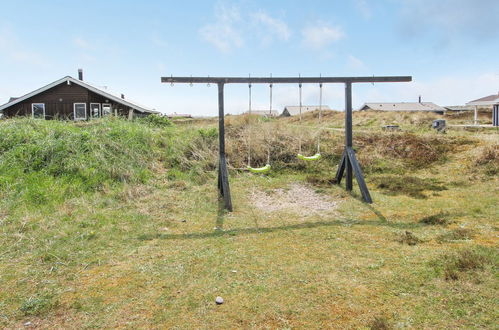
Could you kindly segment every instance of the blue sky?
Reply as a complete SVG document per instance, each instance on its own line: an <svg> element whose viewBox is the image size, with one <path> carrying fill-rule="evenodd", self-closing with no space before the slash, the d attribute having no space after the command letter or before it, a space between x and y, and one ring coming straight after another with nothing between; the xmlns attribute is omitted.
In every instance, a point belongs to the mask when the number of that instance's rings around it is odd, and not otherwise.
<svg viewBox="0 0 499 330"><path fill-rule="evenodd" d="M201 115L216 114L216 88L203 85L193 86L160 84L160 77L173 75L216 76L295 76L299 74L306 76L413 75L414 83L355 85L354 90L354 107L366 102L389 101L416 101L418 96L441 105L461 104L499 91L499 0L383 0L233 1L105 1L18 1L1 0L0 7L3 18L0 22L0 103L6 102L10 96L19 96L67 75L75 77L78 68L83 68L85 80L99 86L105 86L138 102L166 113L174 112ZM226 94L227 112L240 113L247 109L247 86L228 86ZM298 89L293 84L274 87L274 109L298 103ZM324 103L338 109L344 109L343 86L326 85ZM268 108L268 86L254 87L254 107L263 109ZM318 86L305 86L303 93L305 104L318 104Z"/></svg>

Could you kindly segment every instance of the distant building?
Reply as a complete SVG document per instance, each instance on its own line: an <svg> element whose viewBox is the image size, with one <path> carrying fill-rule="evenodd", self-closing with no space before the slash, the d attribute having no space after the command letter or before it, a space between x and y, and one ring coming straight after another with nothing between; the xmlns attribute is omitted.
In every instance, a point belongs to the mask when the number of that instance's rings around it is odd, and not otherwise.
<svg viewBox="0 0 499 330"><path fill-rule="evenodd" d="M286 117L299 115L300 113L300 106L286 106L281 114L281 116ZM317 105L311 105L307 106L302 106L301 109L301 113L303 114L309 112L315 111L319 111L320 107ZM332 111L330 107L326 105L321 106L321 111Z"/></svg>
<svg viewBox="0 0 499 330"><path fill-rule="evenodd" d="M397 103L366 103L358 109L362 111L366 110L379 111L390 111L413 112L432 112L442 114L445 112L445 108L439 106L431 102L401 102Z"/></svg>
<svg viewBox="0 0 499 330"><path fill-rule="evenodd" d="M480 98L466 103L467 106L470 106L474 108L474 123L476 126L479 122L478 117L478 110L481 109L488 110L492 110L492 109L495 104L499 104L499 91L498 94L495 94Z"/></svg>
<svg viewBox="0 0 499 330"><path fill-rule="evenodd" d="M0 112L4 117L25 116L43 119L57 119L84 120L103 117L108 115L123 116L130 118L134 116L143 116L158 112L152 109L147 108L129 100L125 100L125 96L122 93L120 96L114 95L107 91L83 81L83 74L80 68L77 79L67 76L20 97L11 97L8 103L0 106Z"/></svg>
<svg viewBox="0 0 499 330"><path fill-rule="evenodd" d="M276 110L251 110L251 114L254 115L262 116L267 117L275 117L279 116L279 112ZM243 114L249 114L249 112L248 111Z"/></svg>
<svg viewBox="0 0 499 330"><path fill-rule="evenodd" d="M473 111L474 109L474 107L472 106L444 106L445 110L452 113L453 112L460 112Z"/></svg>
<svg viewBox="0 0 499 330"><path fill-rule="evenodd" d="M495 94L483 97L466 103L466 106L471 106L480 109L492 109L493 105L499 103L499 91L498 94Z"/></svg>
<svg viewBox="0 0 499 330"><path fill-rule="evenodd" d="M181 114L174 112L174 113L166 115L169 118L192 118L192 115L190 114Z"/></svg>

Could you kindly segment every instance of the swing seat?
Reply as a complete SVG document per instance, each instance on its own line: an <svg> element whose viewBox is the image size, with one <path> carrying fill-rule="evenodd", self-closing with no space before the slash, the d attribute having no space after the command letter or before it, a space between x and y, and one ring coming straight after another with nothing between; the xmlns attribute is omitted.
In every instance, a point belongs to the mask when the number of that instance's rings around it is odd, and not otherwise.
<svg viewBox="0 0 499 330"><path fill-rule="evenodd" d="M267 164L263 167L257 168L253 168L249 166L247 166L247 168L250 172L259 174L268 172L271 168L271 165L269 164Z"/></svg>
<svg viewBox="0 0 499 330"><path fill-rule="evenodd" d="M297 157L298 158L305 161L312 161L319 160L321 158L321 154L319 153L314 154L316 155L310 156L308 157L301 154L298 154Z"/></svg>

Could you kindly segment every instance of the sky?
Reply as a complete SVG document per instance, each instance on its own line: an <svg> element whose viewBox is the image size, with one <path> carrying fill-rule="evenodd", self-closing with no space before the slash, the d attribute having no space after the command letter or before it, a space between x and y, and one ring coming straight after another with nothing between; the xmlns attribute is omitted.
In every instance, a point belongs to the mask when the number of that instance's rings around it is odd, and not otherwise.
<svg viewBox="0 0 499 330"><path fill-rule="evenodd" d="M318 76L412 75L414 80L410 83L356 84L353 88L353 105L358 108L365 102L412 102L422 95L422 100L443 105L461 105L471 100L499 92L499 0L269 0L168 1L153 0L131 1L125 0L45 1L0 0L0 104L6 103L11 96L20 96L68 75L76 78L78 67L84 70L84 80L164 113L190 113L197 116L217 114L217 86L176 84L172 86L160 82L160 76ZM244 85L228 85L225 90L226 112L236 114L248 110L248 87ZM274 85L273 109L282 109L286 105L297 105L299 101L298 85ZM344 86L336 84L324 85L323 103L337 110L344 110ZM269 89L267 85L254 85L252 99L253 109L269 109ZM319 104L319 86L312 84L303 86L303 105Z"/></svg>

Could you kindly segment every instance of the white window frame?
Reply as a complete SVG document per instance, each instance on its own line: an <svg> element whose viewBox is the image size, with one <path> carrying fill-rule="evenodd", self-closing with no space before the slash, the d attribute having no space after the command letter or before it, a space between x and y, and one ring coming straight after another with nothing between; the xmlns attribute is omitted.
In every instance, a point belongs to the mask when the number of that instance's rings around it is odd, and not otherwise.
<svg viewBox="0 0 499 330"><path fill-rule="evenodd" d="M102 116L102 107L100 103L90 103L90 114L91 118L101 118ZM98 109L99 115L98 117L94 117L94 115L92 107L94 105L98 105L99 111Z"/></svg>
<svg viewBox="0 0 499 330"><path fill-rule="evenodd" d="M86 106L87 104L82 102L78 102L73 104L74 118L75 121L82 120L86 120L87 118L87 111L86 113L87 108ZM76 115L76 106L78 105L82 105L83 103L85 110L85 117L83 118L77 118Z"/></svg>
<svg viewBox="0 0 499 330"><path fill-rule="evenodd" d="M102 113L102 117L108 116L112 116L113 115L113 111L111 103L102 103L101 109ZM104 106L109 106L110 110L110 113L105 115L104 114L104 109L103 111Z"/></svg>
<svg viewBox="0 0 499 330"><path fill-rule="evenodd" d="M34 113L34 106L37 105L42 105L43 107L43 119L45 119L45 103L32 103L32 118L35 118Z"/></svg>

